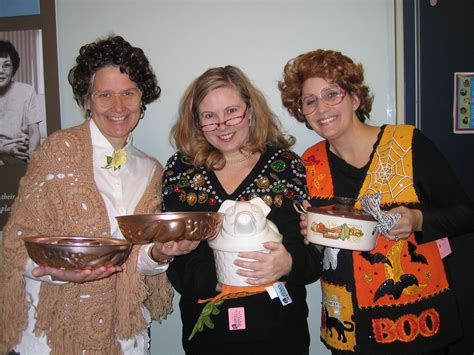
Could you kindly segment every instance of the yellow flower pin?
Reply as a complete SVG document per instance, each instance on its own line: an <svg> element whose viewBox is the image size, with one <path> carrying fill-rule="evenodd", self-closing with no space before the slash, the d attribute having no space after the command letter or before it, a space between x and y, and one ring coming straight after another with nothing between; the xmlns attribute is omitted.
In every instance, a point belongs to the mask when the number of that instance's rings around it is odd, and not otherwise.
<svg viewBox="0 0 474 355"><path fill-rule="evenodd" d="M113 167L114 171L120 169L126 162L127 158L127 154L124 150L120 150L118 151L114 151L111 155L107 155L106 158L106 165L102 168L109 169Z"/></svg>

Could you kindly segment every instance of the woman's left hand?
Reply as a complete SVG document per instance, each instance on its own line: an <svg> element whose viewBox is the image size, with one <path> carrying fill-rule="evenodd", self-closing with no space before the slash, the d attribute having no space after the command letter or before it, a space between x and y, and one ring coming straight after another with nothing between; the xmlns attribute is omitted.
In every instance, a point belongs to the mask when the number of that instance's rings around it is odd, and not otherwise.
<svg viewBox="0 0 474 355"><path fill-rule="evenodd" d="M262 245L270 252L242 252L237 255L242 259L235 259L234 264L244 269L237 270L238 274L247 278L245 281L250 285L256 286L268 283L273 283L291 271L292 265L292 259L291 255L286 249L282 243L276 242L266 242ZM253 259L254 260L242 260L244 259Z"/></svg>
<svg viewBox="0 0 474 355"><path fill-rule="evenodd" d="M164 243L159 242L155 241L151 251L152 258L156 260L165 259L186 254L187 254L196 249L200 242L201 241L197 241L182 240L178 241L171 241Z"/></svg>
<svg viewBox="0 0 474 355"><path fill-rule="evenodd" d="M411 209L404 206L400 206L387 211L393 214L397 213L401 215L401 217L398 222L394 225L387 235L386 234L387 239L392 240L407 239L412 232L417 231L421 231L423 219L423 216L421 211L417 209Z"/></svg>

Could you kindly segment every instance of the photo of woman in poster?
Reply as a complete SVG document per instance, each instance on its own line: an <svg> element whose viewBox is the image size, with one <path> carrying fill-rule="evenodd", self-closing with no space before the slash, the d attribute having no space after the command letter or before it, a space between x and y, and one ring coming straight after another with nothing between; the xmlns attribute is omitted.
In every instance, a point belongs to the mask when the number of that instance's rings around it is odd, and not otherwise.
<svg viewBox="0 0 474 355"><path fill-rule="evenodd" d="M11 42L4 40L0 40L0 165L17 165L26 164L29 160L33 151L37 148L40 143L40 124L44 119L42 110L35 89L31 85L13 80L20 64L20 57L15 47Z"/></svg>

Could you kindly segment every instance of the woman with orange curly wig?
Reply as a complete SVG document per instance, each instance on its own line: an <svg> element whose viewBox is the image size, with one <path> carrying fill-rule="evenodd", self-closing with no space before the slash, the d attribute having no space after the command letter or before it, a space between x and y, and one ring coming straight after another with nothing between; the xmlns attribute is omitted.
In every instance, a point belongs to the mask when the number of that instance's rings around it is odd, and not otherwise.
<svg viewBox="0 0 474 355"><path fill-rule="evenodd" d="M454 237L473 230L474 209L472 203L461 188L447 162L429 139L414 127L406 125L384 125L380 127L367 124L372 105L373 98L364 80L363 67L338 51L318 49L298 56L288 62L284 69L284 76L279 85L283 104L295 118L320 135L324 140L307 149L302 158L306 166L310 203L315 206L329 205L336 201L335 197L348 197L356 200L356 208L361 208L360 197L376 193L381 199L380 208L393 217L394 223L378 238L373 251L362 252L325 247L322 278L322 314L321 339L334 354L445 354L447 345L462 335L454 297L446 275L438 243L443 237ZM307 220L302 216L301 227L306 234Z"/></svg>

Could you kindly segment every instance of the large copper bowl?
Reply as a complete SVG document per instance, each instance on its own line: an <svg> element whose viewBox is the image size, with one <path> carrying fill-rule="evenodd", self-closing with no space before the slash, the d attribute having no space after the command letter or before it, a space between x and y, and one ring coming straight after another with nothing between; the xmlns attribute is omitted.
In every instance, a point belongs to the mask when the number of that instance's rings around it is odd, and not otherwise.
<svg viewBox="0 0 474 355"><path fill-rule="evenodd" d="M143 244L155 241L164 242L185 240L200 241L209 240L215 237L221 229L223 214L218 212L163 212L162 213L135 215L126 215L116 217L119 226L125 238L130 242L136 244Z"/></svg>
<svg viewBox="0 0 474 355"><path fill-rule="evenodd" d="M109 267L122 264L128 256L132 245L125 240L114 239L110 238L99 238L76 236L31 236L29 237L24 237L23 240L30 258L39 265L65 269L94 269L103 266Z"/></svg>

